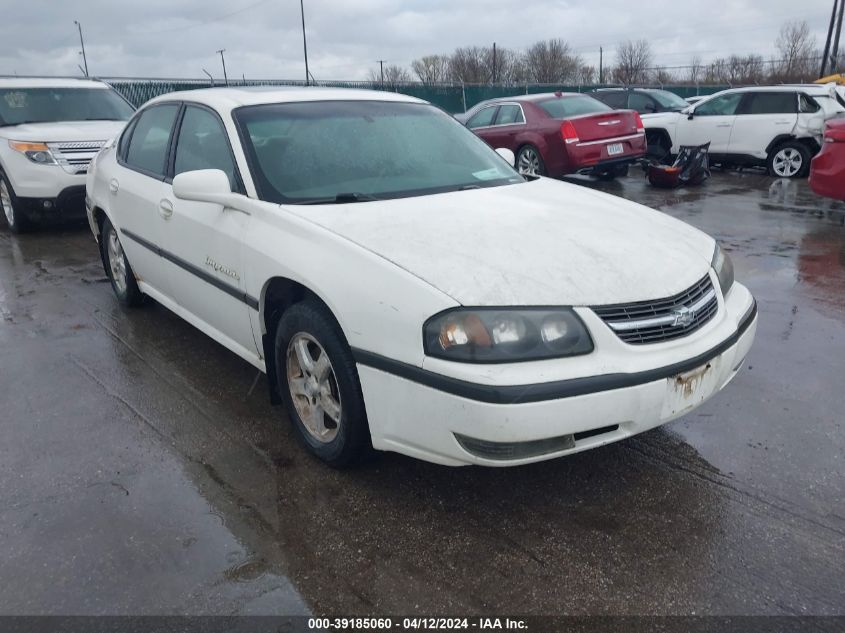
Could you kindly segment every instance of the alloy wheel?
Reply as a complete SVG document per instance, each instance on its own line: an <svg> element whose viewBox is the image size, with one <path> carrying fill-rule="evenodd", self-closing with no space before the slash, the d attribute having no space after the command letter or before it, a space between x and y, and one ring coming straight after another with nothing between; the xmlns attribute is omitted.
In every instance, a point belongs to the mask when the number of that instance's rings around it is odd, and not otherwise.
<svg viewBox="0 0 845 633"><path fill-rule="evenodd" d="M780 150L774 155L772 166L773 171L780 177L793 177L799 173L803 165L803 158L800 152L793 148L788 147Z"/></svg>
<svg viewBox="0 0 845 633"><path fill-rule="evenodd" d="M538 154L532 148L524 148L520 151L517 163L517 169L521 175L534 176L540 176L540 160Z"/></svg>
<svg viewBox="0 0 845 633"><path fill-rule="evenodd" d="M112 279L118 291L122 296L127 290L127 267L124 252L116 232L113 228L109 233L107 246L108 250L109 262Z"/></svg>
<svg viewBox="0 0 845 633"><path fill-rule="evenodd" d="M304 332L299 332L291 338L287 351L287 382L294 406L305 428L311 436L321 443L328 443L335 439L340 427L342 416L342 403L335 373L328 355L320 343L312 336Z"/></svg>

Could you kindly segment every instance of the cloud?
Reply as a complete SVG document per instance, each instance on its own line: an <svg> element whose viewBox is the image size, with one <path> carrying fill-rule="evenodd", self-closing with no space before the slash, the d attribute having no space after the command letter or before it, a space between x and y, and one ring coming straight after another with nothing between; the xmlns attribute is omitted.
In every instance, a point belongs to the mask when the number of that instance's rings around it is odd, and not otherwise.
<svg viewBox="0 0 845 633"><path fill-rule="evenodd" d="M825 35L830 8L830 0L808 0L798 5L788 0L713 0L704 4L680 0L653 0L637 3L626 0L539 0L516 2L504 0L305 0L309 56L312 73L320 79L363 79L380 59L404 66L423 54L449 52L459 46L496 43L504 47L522 50L538 39L561 37L592 63L597 63L599 46L604 47L606 62L612 63L614 47L623 40L645 38L652 42L656 64L685 65L695 53L705 60L733 53L759 53L770 57L780 24L789 19L807 19L821 44ZM98 76L204 77L203 67L219 78L222 74L217 49L224 48L230 76L254 78L300 78L304 76L299 0L146 0L142 2L95 0L64 4L51 0L0 0L0 74L78 75L81 62L75 20L82 22L90 71Z"/></svg>

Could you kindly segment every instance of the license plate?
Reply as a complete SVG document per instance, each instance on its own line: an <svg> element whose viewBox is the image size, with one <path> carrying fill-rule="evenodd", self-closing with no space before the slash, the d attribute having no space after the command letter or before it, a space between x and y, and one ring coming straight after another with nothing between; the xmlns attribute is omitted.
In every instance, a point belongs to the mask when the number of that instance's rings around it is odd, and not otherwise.
<svg viewBox="0 0 845 633"><path fill-rule="evenodd" d="M607 152L609 156L617 155L623 153L624 149L622 143L607 144Z"/></svg>
<svg viewBox="0 0 845 633"><path fill-rule="evenodd" d="M684 412L697 406L710 396L717 388L718 369L720 358L715 358L706 364L687 372L667 378L666 391L662 411L662 419L676 417Z"/></svg>

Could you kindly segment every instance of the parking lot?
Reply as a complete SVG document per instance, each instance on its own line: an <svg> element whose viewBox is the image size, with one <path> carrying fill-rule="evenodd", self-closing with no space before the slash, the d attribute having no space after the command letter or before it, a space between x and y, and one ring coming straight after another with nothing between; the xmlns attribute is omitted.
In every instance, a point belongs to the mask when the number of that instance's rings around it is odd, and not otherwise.
<svg viewBox="0 0 845 633"><path fill-rule="evenodd" d="M842 390L845 349L845 205L812 195L805 180L777 180L748 172L718 172L700 189L665 191L651 188L634 169L629 177L610 183L578 182L652 206L705 230L729 247L738 278L756 295L760 313L757 339L743 371L725 391L685 418L629 440L554 461L514 469L445 468L389 453L354 471L333 471L306 454L296 443L283 411L268 404L266 378L256 370L157 304L125 312L113 298L88 227L65 227L17 237L0 228L0 434L0 534L5 545L0 574L3 613L108 614L145 613L246 614L334 613L353 614L474 613L571 614L838 614L845 603L841 561L845 560L845 432Z"/></svg>

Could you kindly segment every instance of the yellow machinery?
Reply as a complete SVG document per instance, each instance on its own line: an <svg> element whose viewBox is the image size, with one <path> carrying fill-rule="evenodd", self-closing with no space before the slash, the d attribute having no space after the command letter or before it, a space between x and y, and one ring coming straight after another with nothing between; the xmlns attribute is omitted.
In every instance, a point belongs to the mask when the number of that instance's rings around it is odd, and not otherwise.
<svg viewBox="0 0 845 633"><path fill-rule="evenodd" d="M833 82L841 86L845 86L845 75L839 74L834 74L818 79L813 83L820 84L824 84Z"/></svg>

